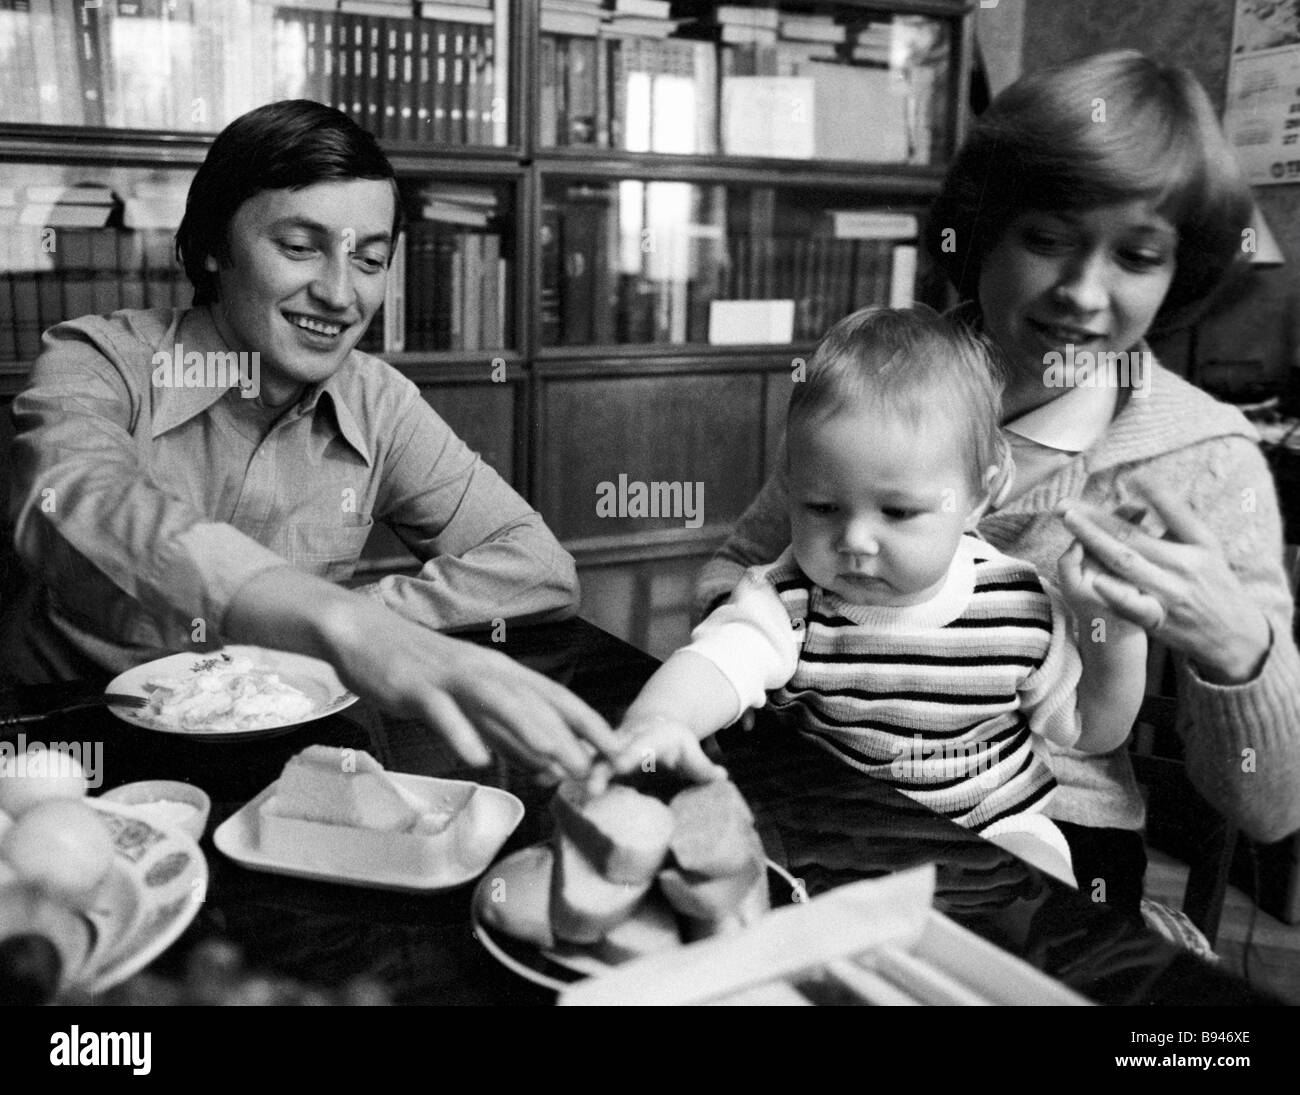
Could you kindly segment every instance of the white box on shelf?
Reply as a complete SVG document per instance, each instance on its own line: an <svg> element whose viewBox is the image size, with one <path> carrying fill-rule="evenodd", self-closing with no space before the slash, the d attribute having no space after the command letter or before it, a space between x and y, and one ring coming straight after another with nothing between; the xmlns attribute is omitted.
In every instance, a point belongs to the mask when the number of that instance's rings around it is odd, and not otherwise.
<svg viewBox="0 0 1300 1095"><path fill-rule="evenodd" d="M708 342L714 345L754 344L758 343L787 344L793 340L795 303L792 299L778 300L715 300L710 302Z"/></svg>

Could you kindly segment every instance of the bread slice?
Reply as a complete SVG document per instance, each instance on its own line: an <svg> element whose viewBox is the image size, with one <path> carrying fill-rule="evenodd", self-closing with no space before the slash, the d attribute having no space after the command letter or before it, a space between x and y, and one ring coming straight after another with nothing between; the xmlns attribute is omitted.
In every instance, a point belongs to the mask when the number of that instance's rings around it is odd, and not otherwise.
<svg viewBox="0 0 1300 1095"><path fill-rule="evenodd" d="M552 800L552 808L559 830L573 842L590 864L609 882L632 884L648 883L663 864L672 838L674 822L673 812L658 800L623 785L611 785L603 794L586 801L583 784L571 781L560 786Z"/></svg>
<svg viewBox="0 0 1300 1095"><path fill-rule="evenodd" d="M613 965L681 946L682 940L676 916L673 909L661 895L651 892L626 921L610 929L596 947L597 956Z"/></svg>
<svg viewBox="0 0 1300 1095"><path fill-rule="evenodd" d="M586 857L573 839L566 832L558 831L555 837L556 856L552 880L550 906L552 932L557 938L580 944L595 943L628 917L652 886L653 875L639 882L619 882L610 880Z"/></svg>
<svg viewBox="0 0 1300 1095"><path fill-rule="evenodd" d="M314 744L295 756L285 765L276 787L274 811L278 816L363 829L394 832L408 832L416 826L424 812L423 804L396 783L368 752Z"/></svg>
<svg viewBox="0 0 1300 1095"><path fill-rule="evenodd" d="M754 855L753 838L753 815L738 789L729 780L716 780L686 789L675 796L670 803L675 824L670 844L672 855L680 869L694 874L721 877L743 872Z"/></svg>
<svg viewBox="0 0 1300 1095"><path fill-rule="evenodd" d="M671 903L681 914L693 920L713 921L718 920L735 911L759 878L765 877L762 860L752 858L743 870L727 876L715 877L695 875L673 868L662 870L658 877L660 888Z"/></svg>
<svg viewBox="0 0 1300 1095"><path fill-rule="evenodd" d="M545 948L552 948L555 942L551 927L549 909L554 856L551 847L540 845L523 849L497 863L487 874L479 889L479 914L486 924L510 935Z"/></svg>

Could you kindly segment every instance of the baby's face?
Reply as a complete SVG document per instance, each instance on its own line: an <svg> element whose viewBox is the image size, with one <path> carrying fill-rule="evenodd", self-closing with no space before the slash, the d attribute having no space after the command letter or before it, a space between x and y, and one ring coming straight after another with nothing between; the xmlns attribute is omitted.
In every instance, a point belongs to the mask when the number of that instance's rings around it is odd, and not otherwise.
<svg viewBox="0 0 1300 1095"><path fill-rule="evenodd" d="M914 425L871 409L851 410L811 423L796 423L787 437L793 553L802 570L815 583L856 605L903 606L925 602L941 587L964 530L974 518L982 498L973 491L953 432L932 418Z"/></svg>

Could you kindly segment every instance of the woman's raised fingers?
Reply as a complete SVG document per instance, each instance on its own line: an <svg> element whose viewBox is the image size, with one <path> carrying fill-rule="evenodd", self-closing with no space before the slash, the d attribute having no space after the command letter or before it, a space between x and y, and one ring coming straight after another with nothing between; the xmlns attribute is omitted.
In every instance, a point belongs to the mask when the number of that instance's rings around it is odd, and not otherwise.
<svg viewBox="0 0 1300 1095"><path fill-rule="evenodd" d="M1176 562L1171 546L1149 535L1128 522L1081 503L1073 503L1056 511L1066 527L1082 544L1091 558L1111 573L1142 589L1162 589L1167 581L1163 568L1171 566Z"/></svg>

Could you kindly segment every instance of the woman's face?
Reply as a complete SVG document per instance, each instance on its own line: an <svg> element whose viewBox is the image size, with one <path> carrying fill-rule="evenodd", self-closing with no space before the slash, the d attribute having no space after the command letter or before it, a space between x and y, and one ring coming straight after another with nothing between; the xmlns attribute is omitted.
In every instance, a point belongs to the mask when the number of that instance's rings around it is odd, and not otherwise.
<svg viewBox="0 0 1300 1095"><path fill-rule="evenodd" d="M1012 219L1002 237L984 259L978 293L986 330L1001 348L1011 370L1010 385L1024 396L1042 387L1049 353L1066 354L1069 343L1077 352L1120 352L1129 350L1148 332L1175 275L1176 228L1142 199L1080 211L1053 212L1028 210Z"/></svg>

